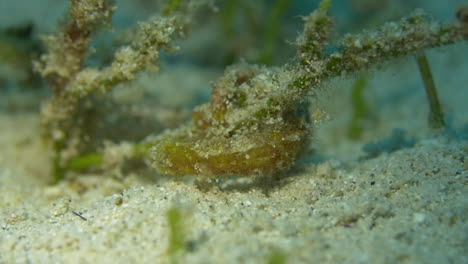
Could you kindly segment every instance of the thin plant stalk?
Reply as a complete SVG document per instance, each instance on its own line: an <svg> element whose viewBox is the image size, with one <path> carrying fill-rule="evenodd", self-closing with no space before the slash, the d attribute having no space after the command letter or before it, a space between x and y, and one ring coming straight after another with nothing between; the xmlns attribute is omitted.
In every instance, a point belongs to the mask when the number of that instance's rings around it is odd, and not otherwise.
<svg viewBox="0 0 468 264"><path fill-rule="evenodd" d="M434 82L433 77L427 57L423 51L416 53L416 58L419 70L424 83L425 88L427 97L429 102L430 111L429 116L429 126L434 129L438 129L442 128L446 126L437 93L436 87Z"/></svg>

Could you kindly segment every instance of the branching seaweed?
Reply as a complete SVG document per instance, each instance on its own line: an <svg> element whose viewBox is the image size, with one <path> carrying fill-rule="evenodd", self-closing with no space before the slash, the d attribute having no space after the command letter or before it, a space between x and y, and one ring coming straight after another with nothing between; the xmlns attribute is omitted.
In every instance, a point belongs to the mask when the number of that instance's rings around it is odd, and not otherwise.
<svg viewBox="0 0 468 264"><path fill-rule="evenodd" d="M458 13L462 25L444 25L434 21L420 10L397 22L389 22L373 31L365 31L360 34L346 35L336 44L337 48L332 54L326 52L334 22L327 13L332 0L323 0L318 8L305 18L304 31L296 40L297 54L286 66L270 68L242 63L228 67L222 76L213 84L210 102L194 108L190 122L172 131L168 131L150 140L136 143L131 149L132 157L141 159L150 157L154 168L163 173L178 175L195 174L207 176L216 176L226 174L249 175L272 174L289 168L305 148L312 132L312 121L308 112L309 96L317 92L324 82L331 78L357 72L390 59L430 48L448 45L467 38L466 12ZM112 63L103 69L84 67L83 62L89 52L88 47L94 34L102 27L108 25L114 9L112 0L70 0L70 10L68 20L56 34L45 39L48 52L36 63L36 67L54 90L52 98L44 105L42 112L42 125L44 133L55 149L54 175L56 181L61 179L67 169L81 169L102 164L105 155L95 148L83 152L80 146L84 143L81 110L83 100L94 94L111 90L116 84L134 79L136 73L144 69L153 68L161 50L173 49L170 44L175 37L184 37L191 16L186 12L181 14L181 5L190 1L170 1L162 16L153 17L140 25L139 34L131 44L118 50Z"/></svg>
<svg viewBox="0 0 468 264"><path fill-rule="evenodd" d="M170 42L176 37L184 37L187 25L190 19L188 15L184 16L174 11L170 16L154 16L147 21L139 24L139 33L134 41L128 46L121 47L115 54L114 59L110 65L101 69L84 67L84 60L90 54L89 45L97 31L104 26L108 26L113 13L115 9L113 0L70 0L68 22L53 35L44 39L48 51L36 63L36 68L48 82L54 92L52 98L43 105L41 116L41 123L44 136L50 141L53 146L55 154L53 172L55 181L62 179L68 162L82 152L80 144L83 144L83 118L80 111L83 101L92 94L109 92L116 84L134 79L136 73L145 69L158 70L154 63L158 58L161 50L171 50Z"/></svg>
<svg viewBox="0 0 468 264"><path fill-rule="evenodd" d="M307 102L307 96L321 86L324 81L334 77L359 71L392 58L409 54L424 49L446 45L462 40L466 36L461 27L457 25L443 25L433 21L420 10L398 22L390 22L373 31L368 31L355 35L346 35L339 43L339 50L329 55L324 50L328 43L333 22L328 15L328 9L331 4L331 0L323 0L318 9L305 18L304 32L297 40L298 52L297 57L289 64L280 68L268 68L243 64L229 67L224 74L213 86L211 101L194 109L190 123L174 131L163 134L157 139L152 151L155 168L162 172L176 175L193 174L212 176L226 174L249 175L274 173L290 167L304 149L312 129L305 106Z"/></svg>

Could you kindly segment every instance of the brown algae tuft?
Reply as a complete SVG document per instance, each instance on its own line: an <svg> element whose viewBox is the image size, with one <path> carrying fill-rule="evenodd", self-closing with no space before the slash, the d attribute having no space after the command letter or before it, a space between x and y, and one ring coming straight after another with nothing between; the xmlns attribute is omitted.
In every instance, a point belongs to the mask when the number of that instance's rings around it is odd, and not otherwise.
<svg viewBox="0 0 468 264"><path fill-rule="evenodd" d="M189 174L197 174L207 176L213 176L227 174L247 175L271 173L290 167L306 145L309 131L305 116L301 108L296 105L275 103L269 95L274 93L277 88L288 84L281 77L281 72L269 70L261 67L244 64L228 67L225 73L213 86L212 97L210 103L199 106L193 111L191 123L173 132L161 135L152 149L155 167L162 172L176 175Z"/></svg>

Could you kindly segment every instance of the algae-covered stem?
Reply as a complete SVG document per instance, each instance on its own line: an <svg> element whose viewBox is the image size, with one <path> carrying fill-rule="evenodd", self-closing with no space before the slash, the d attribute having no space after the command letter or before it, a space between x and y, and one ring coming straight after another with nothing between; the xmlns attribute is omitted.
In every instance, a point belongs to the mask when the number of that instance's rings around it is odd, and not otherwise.
<svg viewBox="0 0 468 264"><path fill-rule="evenodd" d="M321 80L352 73L399 56L404 56L421 50L448 45L462 40L467 37L461 26L457 25L443 25L437 22L432 21L427 15L420 10L418 10L408 17L404 18L399 22L388 22L374 31L354 35L348 34L339 42L339 51L331 54L322 60L317 53L319 47L325 47L327 40L322 37L323 33L317 35L317 38L310 37L305 30L303 34L310 39L314 49L307 49L309 42L301 43L299 49L307 51L299 54L304 69L294 83L302 95L309 89L319 84ZM312 27L328 31L329 27L324 26L324 17L315 15L315 10L305 24L305 29ZM309 54L307 50L313 50Z"/></svg>
<svg viewBox="0 0 468 264"><path fill-rule="evenodd" d="M270 101L286 103L296 103L297 100L301 100L314 89L320 87L321 83L328 79L356 72L396 57L408 55L425 49L439 47L452 44L466 38L467 34L460 25L443 25L430 19L423 11L419 10L398 22L388 22L374 31L369 31L359 34L346 34L339 43L339 51L326 56L323 50L328 44L328 37L333 24L327 13L332 0L326 0L321 3L320 7L305 18L304 32L297 41L298 49L297 62L283 68L288 74L294 77L285 89L279 89L271 95ZM271 106L265 104L259 106L258 111L263 111Z"/></svg>

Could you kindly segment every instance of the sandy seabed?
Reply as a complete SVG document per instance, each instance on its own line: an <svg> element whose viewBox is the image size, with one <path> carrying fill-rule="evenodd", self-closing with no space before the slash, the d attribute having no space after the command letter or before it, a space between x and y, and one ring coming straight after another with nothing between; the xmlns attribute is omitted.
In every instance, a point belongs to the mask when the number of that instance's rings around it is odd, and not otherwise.
<svg viewBox="0 0 468 264"><path fill-rule="evenodd" d="M165 215L169 208L178 207L183 216L182 222L185 235L185 248L176 259L182 263L264 263L273 252L282 252L289 263L467 263L467 170L466 155L468 144L459 140L437 137L421 140L414 146L364 161L344 164L337 160L307 163L278 179L270 179L270 184L260 181L226 180L205 191L192 183L190 179L176 180L168 178L151 181L133 175L122 181L106 176L82 175L77 183L63 182L55 186L48 186L43 179L33 177L45 157L37 157L41 144L35 141L32 134L37 124L36 116L24 117L2 115L1 121L4 126L0 133L2 154L0 158L0 263L165 263L175 260L168 255L169 230Z"/></svg>

